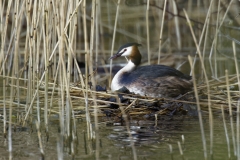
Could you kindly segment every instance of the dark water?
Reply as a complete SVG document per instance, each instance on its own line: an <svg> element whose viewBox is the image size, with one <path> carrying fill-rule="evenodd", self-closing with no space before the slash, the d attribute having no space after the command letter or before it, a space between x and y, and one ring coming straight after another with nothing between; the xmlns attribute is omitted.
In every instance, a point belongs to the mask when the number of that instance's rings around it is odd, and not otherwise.
<svg viewBox="0 0 240 160"><path fill-rule="evenodd" d="M138 159L204 159L201 135L198 119L198 117L191 117L186 116L182 117L176 117L163 121L159 120L158 122L146 120L130 120L130 126L131 134L133 138ZM104 119L104 122L99 123L99 129L100 147L99 151L100 159L133 159L133 155L129 137L125 125L111 120L109 120L107 124L105 118L100 118L100 121ZM26 128L17 127L15 131L12 134L13 157L17 159L41 159L36 127L34 125ZM95 142L90 140L86 140L87 135L86 132L86 121L78 119L77 122L77 143L75 149L75 159L95 159ZM228 152L225 134L221 117L214 117L214 132L213 159L228 159ZM42 139L45 156L46 159L57 159L58 152L57 151L57 146L59 138L58 119L53 120L49 129L49 137L48 141L44 132L44 127L42 130ZM0 159L8 159L8 141L3 137L3 133L1 129L0 148ZM207 144L208 158L210 157L209 152L210 148L209 135L209 129L208 116L206 115L203 119ZM63 157L66 159L72 158L69 152L69 148L66 144L63 148ZM235 159L233 151L231 135L230 124L227 123L230 140L231 153L231 158ZM179 141L183 152L183 157L180 153L178 145ZM172 152L170 152L170 147L172 147ZM0 127L3 128L2 123L1 123Z"/></svg>

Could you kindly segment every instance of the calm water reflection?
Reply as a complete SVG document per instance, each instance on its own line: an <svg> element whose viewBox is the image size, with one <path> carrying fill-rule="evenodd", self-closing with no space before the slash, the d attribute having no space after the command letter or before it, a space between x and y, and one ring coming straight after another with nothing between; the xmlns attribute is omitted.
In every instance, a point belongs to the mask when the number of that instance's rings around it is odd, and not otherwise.
<svg viewBox="0 0 240 160"><path fill-rule="evenodd" d="M199 128L198 117L186 117L177 118L163 122L159 121L156 126L155 121L141 120L142 121L131 120L130 127L135 145L136 151L139 159L178 159L182 157L179 151L178 143L180 141L183 153L185 159L204 159L201 136ZM100 123L100 159L132 159L132 150L130 146L130 141L126 129L127 128L120 123ZM40 152L38 146L38 139L36 130L34 125L31 129L30 125L27 130L16 130L13 134L13 145L14 157L18 159L40 159ZM76 148L76 159L95 159L95 147L93 141L84 141L86 126L85 120L77 120L78 134L78 144ZM214 123L214 159L228 159L228 153L225 135L221 118L215 116ZM46 159L57 158L58 125L57 119L54 119L50 127L50 137L48 142L43 131L42 134L44 150ZM0 140L1 144L0 151L1 155L0 158L7 159L8 157L8 152L7 141L1 136ZM204 119L204 124L207 143L208 153L209 155L209 127L207 115ZM64 157L67 159L72 157L68 153L68 148L64 147ZM232 141L230 137L231 155L233 157ZM170 153L169 146L172 146L172 153ZM228 129L229 133L231 133L229 127ZM184 137L184 141L183 143L182 137ZM2 122L0 126L2 129Z"/></svg>

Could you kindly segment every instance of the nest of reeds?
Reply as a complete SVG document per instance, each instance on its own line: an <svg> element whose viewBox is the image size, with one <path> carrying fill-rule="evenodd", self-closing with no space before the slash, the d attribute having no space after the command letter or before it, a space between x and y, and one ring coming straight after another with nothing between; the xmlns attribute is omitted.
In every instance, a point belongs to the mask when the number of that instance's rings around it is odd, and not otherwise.
<svg viewBox="0 0 240 160"><path fill-rule="evenodd" d="M120 90L120 92L113 93L108 91L104 88L100 86L96 86L96 91L88 90L88 94L89 106L97 107L99 116L112 117L117 119L121 119L124 114L134 119L155 119L160 116L164 115L171 116L177 115L181 115L198 116L198 110L197 105L199 105L202 111L209 111L209 108L214 111L221 111L222 106L226 112L229 112L229 106L234 110L236 110L237 102L240 96L239 95L237 79L237 75L233 75L229 77L228 82L226 82L226 77L222 77L218 79L214 79L210 80L208 84L202 83L197 85L197 89L195 92L194 90L183 95L180 95L176 98L154 98L141 96L134 94L130 93L125 89ZM86 91L76 86L71 88L70 93L72 96L82 98L84 99L84 93L86 96ZM197 93L198 98L198 102L195 97Z"/></svg>

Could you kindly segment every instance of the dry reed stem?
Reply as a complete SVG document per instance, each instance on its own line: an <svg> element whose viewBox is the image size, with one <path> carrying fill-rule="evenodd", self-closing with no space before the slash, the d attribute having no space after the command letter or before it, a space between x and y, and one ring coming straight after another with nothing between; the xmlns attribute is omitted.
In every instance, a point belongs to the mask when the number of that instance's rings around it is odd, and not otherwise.
<svg viewBox="0 0 240 160"><path fill-rule="evenodd" d="M12 2L12 0L9 0L8 3L7 9L6 11L6 15L7 15L5 20L5 24L3 26L3 23L0 24L2 24L1 28L3 28L3 31L1 35L1 41L2 39L1 46L0 61L0 63L1 69L3 64L4 66L4 63L2 63L2 60L6 59L4 57L4 49L7 33L8 26L10 14ZM3 12L5 10L2 10L2 14L1 15L2 17L4 13ZM3 19L3 17L0 18ZM2 69L0 70L2 71Z"/></svg>
<svg viewBox="0 0 240 160"><path fill-rule="evenodd" d="M211 9L213 2L213 0L211 0L211 2L208 8L209 8L207 13L205 21L201 34L198 45L201 46L204 35L205 32L205 38L203 52L202 58L203 57L202 59L204 60L205 55L205 51L206 43L208 36L208 30L209 24L211 13ZM200 53L196 54L195 55L193 64L194 66L196 65L197 57L197 55ZM190 75L192 74L192 70L191 69ZM203 62L204 64L204 61Z"/></svg>
<svg viewBox="0 0 240 160"><path fill-rule="evenodd" d="M40 124L40 122L36 121L35 124L36 122L37 136L38 134L39 147L42 158L43 160L45 156L45 155L42 142L42 137L41 139L42 135L41 137Z"/></svg>
<svg viewBox="0 0 240 160"><path fill-rule="evenodd" d="M167 0L165 0L164 3L164 7L162 15L162 18L160 30L159 41L159 45L158 60L158 64L160 64L161 53L162 45L162 40L163 26L165 17L166 9L166 4Z"/></svg>
<svg viewBox="0 0 240 160"><path fill-rule="evenodd" d="M48 102L48 92L49 70L48 68L49 64L49 60L48 60L50 55L49 54L49 36L48 32L49 28L49 14L48 16L49 9L47 5L43 4L43 5L42 9L48 11L48 12L40 12L43 14L42 17L45 17L45 26L44 28L44 23L42 23L43 34L46 36L43 36L44 52L43 51L44 56L45 66L45 92L44 97L45 95L44 106L45 110L44 111L44 120L46 132L48 134ZM40 123L40 122L41 121L37 122Z"/></svg>
<svg viewBox="0 0 240 160"><path fill-rule="evenodd" d="M86 13L86 0L84 0L83 5L83 10L82 8L83 16L83 21L84 37L85 59L85 66L88 66L89 60L89 47L87 31ZM91 118L90 120L88 101L88 76L86 76L85 81L86 94L85 99L85 110L86 114L87 130L88 139L90 139L91 135L89 134L92 133ZM85 75L88 75L88 67L85 67Z"/></svg>
<svg viewBox="0 0 240 160"><path fill-rule="evenodd" d="M204 64L204 60L203 60L199 45L198 46L197 41L194 33L189 19L187 14L185 10L184 9L184 13L185 15L190 28L190 30L192 34L194 41L195 44L197 49L197 52L199 56L201 64L202 69L204 74L205 82L207 86L208 103L209 115L209 119L210 135L210 154L212 157L213 153L213 117L212 113L211 104L210 89L209 82L206 71ZM206 155L205 158L207 158Z"/></svg>
<svg viewBox="0 0 240 160"><path fill-rule="evenodd" d="M240 121L239 123L240 119L240 100L238 100L237 108L237 112L235 113L237 113L236 124L236 131L237 137L236 135L237 145L237 157L240 158L240 140L239 142L240 138Z"/></svg>
<svg viewBox="0 0 240 160"><path fill-rule="evenodd" d="M180 33L180 29L179 18L180 17L176 16L174 18L175 25L176 35L177 45L177 49L180 50L182 49L182 41ZM177 5L175 0L172 0L173 9L173 13L176 15L178 15Z"/></svg>
<svg viewBox="0 0 240 160"><path fill-rule="evenodd" d="M183 156L183 151L181 145L181 144L178 140L177 144L178 142L178 146L180 154L182 157L182 159L184 159Z"/></svg>
<svg viewBox="0 0 240 160"><path fill-rule="evenodd" d="M5 76L6 75L5 71L5 67L6 65L4 61L2 64L2 60L5 59L4 54L4 49L6 37L6 32L8 24L8 20L9 16L7 16L6 20L5 18L5 23L1 23L0 26L1 30L3 31L1 35L1 41L0 58L0 64L1 68L0 73L1 73ZM3 103L3 132L5 139L7 136L7 131L6 133L7 124L7 120L6 103ZM3 101L6 101L6 78L4 77L3 80ZM3 19L4 9L5 6L1 4L0 5L0 11L1 15L0 16L1 20ZM8 4L6 15L9 15L10 9L11 4L12 0L10 0ZM5 24L4 26L3 28L3 24Z"/></svg>
<svg viewBox="0 0 240 160"><path fill-rule="evenodd" d="M216 31L214 39L215 44L214 42L214 72L211 73L213 73L213 77L218 78L217 67L217 49L218 35L218 29L219 19L220 15L219 17L220 9L220 2L219 0L218 5L217 12L218 10L217 16L216 27ZM209 61L210 62L211 62L210 58Z"/></svg>
<svg viewBox="0 0 240 160"><path fill-rule="evenodd" d="M194 92L196 100L198 113L200 127L202 139L203 146L204 158L207 159L207 153L206 140L204 130L202 119L201 107L200 106L199 101L200 103L197 89L197 86L195 78L194 68L193 64L192 59L189 55L188 57L189 61L191 67L193 71L192 73L193 81Z"/></svg>
<svg viewBox="0 0 240 160"><path fill-rule="evenodd" d="M228 70L225 70L226 78L227 91L228 103L229 111L230 121L231 127L232 137L233 145L234 155L236 155L236 146L235 135L233 123L233 120L232 107L230 92L229 86L228 75Z"/></svg>
<svg viewBox="0 0 240 160"><path fill-rule="evenodd" d="M92 5L91 22L91 27L90 44L90 65L89 70L92 71L93 71L93 58L94 40L95 22L96 21L95 19L99 16L96 16L96 0L92 0ZM100 155L99 154L100 150L99 152L100 148L99 135L98 116L97 107L94 107L94 115L95 133L95 137L91 137L92 139L95 138L96 143L95 158L98 160ZM97 106L96 97L95 93L93 93L91 92L93 99L94 105ZM91 80L91 81L93 85L93 90L95 90L96 86L96 84L94 76L93 77Z"/></svg>
<svg viewBox="0 0 240 160"><path fill-rule="evenodd" d="M238 99L237 108L237 112L236 127L236 132L237 136L236 137L237 143L236 145L237 149L236 153L238 158L240 158L240 121L239 123L240 119L239 115L240 113L240 106L239 108L240 99ZM238 83L237 82L238 86L238 90L239 89L238 91L240 96L240 84L239 69L237 58L236 53L236 48L235 43L236 42L232 41L233 49L234 58L235 62L236 71Z"/></svg>
<svg viewBox="0 0 240 160"><path fill-rule="evenodd" d="M151 57L150 46L150 42L149 27L149 4L150 0L147 0L146 13L146 25L147 39L147 46L148 60L148 65L152 64L151 63Z"/></svg>
<svg viewBox="0 0 240 160"><path fill-rule="evenodd" d="M229 160L231 156L230 148L230 144L228 132L225 118L224 110L222 104L221 106L222 116L224 129L227 143L228 152L228 156Z"/></svg>
<svg viewBox="0 0 240 160"><path fill-rule="evenodd" d="M114 24L113 35L111 49L111 58L113 56L113 52L115 43L116 31L118 19L119 13L120 4L121 0L118 0L117 4L116 15ZM109 82L109 87L111 85L112 77L112 60L110 60L110 74L109 79L110 77Z"/></svg>
<svg viewBox="0 0 240 160"><path fill-rule="evenodd" d="M212 51L216 46L217 42L217 38L221 27L228 13L228 9L229 10L231 5L233 1L234 0L231 0L229 4L223 17L222 19L221 17L222 22L221 20L219 27L217 28L216 29L215 37L212 44L211 51L209 57L209 61L212 73L213 75L215 70L215 74L217 74L216 71L217 73L216 68L216 63L217 65L216 61L216 57L214 57L215 66L214 68L214 72L213 70L211 61L213 52ZM218 9L220 6L220 0L219 2ZM214 55L216 56L216 51ZM213 77L217 78L216 76ZM217 25L218 23L218 22L217 20ZM220 11L219 9L218 12ZM217 19L218 20L218 16ZM219 13L218 14L219 16Z"/></svg>

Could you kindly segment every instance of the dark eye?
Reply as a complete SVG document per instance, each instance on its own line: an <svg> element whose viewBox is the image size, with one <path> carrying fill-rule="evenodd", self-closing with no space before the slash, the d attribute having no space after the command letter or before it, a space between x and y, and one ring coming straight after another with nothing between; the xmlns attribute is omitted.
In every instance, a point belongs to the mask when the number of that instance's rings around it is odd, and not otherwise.
<svg viewBox="0 0 240 160"><path fill-rule="evenodd" d="M125 48L123 49L118 53L124 54L123 53L127 51L127 49Z"/></svg>

